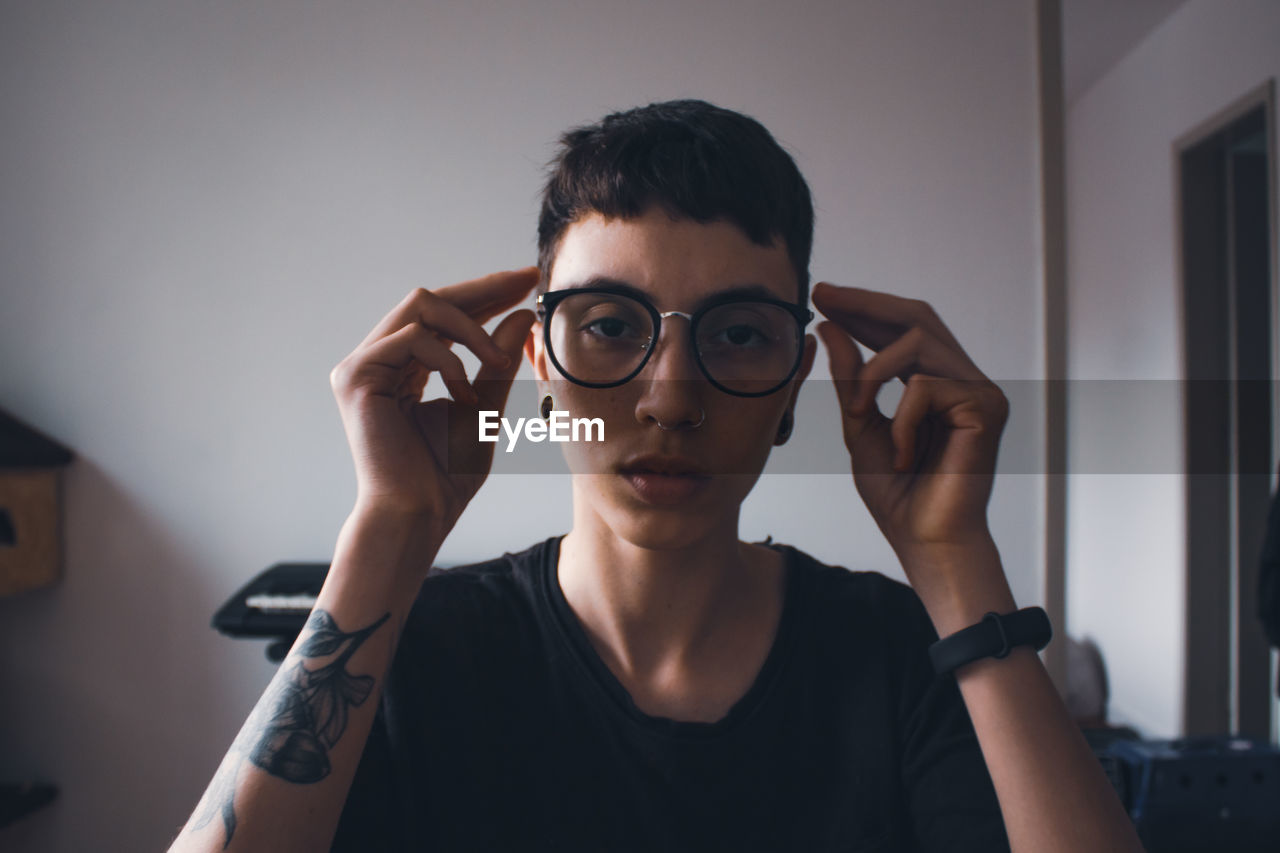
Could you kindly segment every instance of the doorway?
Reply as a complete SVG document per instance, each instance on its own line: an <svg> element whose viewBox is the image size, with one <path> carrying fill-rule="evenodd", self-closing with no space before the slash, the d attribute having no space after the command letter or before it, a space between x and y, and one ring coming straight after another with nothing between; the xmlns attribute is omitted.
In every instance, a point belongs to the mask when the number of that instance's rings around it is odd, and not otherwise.
<svg viewBox="0 0 1280 853"><path fill-rule="evenodd" d="M1232 733L1267 740L1275 740L1274 661L1257 615L1258 561L1272 492L1276 453L1273 425L1276 327L1274 207L1274 82L1269 82L1175 143L1181 252L1186 486L1186 670L1183 730L1187 735Z"/></svg>

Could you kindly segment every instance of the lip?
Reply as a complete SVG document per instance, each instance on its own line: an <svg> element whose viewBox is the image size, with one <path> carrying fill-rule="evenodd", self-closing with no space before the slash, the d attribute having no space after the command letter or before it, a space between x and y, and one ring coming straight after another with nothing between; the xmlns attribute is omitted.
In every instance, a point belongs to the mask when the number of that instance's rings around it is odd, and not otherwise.
<svg viewBox="0 0 1280 853"><path fill-rule="evenodd" d="M641 500L652 505L667 506L684 503L696 497L707 485L711 479L705 468L685 457L649 454L632 458L618 466L619 473Z"/></svg>
<svg viewBox="0 0 1280 853"><path fill-rule="evenodd" d="M697 496L710 482L710 477L691 475L674 475L639 472L622 474L641 501L658 506L668 506L685 503Z"/></svg>
<svg viewBox="0 0 1280 853"><path fill-rule="evenodd" d="M633 457L620 464L617 470L624 475L646 474L673 477L683 477L705 479L710 476L706 468L686 457L657 454L647 454Z"/></svg>

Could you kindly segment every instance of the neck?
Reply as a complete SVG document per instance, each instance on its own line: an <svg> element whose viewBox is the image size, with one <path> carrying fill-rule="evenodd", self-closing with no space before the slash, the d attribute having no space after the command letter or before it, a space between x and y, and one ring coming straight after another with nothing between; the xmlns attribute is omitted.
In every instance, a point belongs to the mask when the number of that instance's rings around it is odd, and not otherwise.
<svg viewBox="0 0 1280 853"><path fill-rule="evenodd" d="M746 637L761 635L771 639L781 612L784 578L783 557L770 549L744 543L737 538L737 514L689 539L652 534L662 520L657 518L645 537L620 535L596 515L576 510L586 502L576 500L574 527L561 543L558 570L560 584L567 600L604 659L624 682L653 682L690 677L727 665ZM670 521L672 530L689 524L677 518Z"/></svg>

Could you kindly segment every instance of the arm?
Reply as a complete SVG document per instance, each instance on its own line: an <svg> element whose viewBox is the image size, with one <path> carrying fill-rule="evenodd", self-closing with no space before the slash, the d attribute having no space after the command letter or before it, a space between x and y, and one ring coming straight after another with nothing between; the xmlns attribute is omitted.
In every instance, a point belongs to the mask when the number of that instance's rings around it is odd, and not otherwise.
<svg viewBox="0 0 1280 853"><path fill-rule="evenodd" d="M955 674L995 788L1012 850L1051 853L1058 851L1142 851L1134 827L1092 751L1072 719L1034 649L1018 646L1004 660L986 659L961 667ZM939 635L944 637L980 621L986 612L1009 613L1016 609L994 542L989 539L970 548L915 554L904 559L912 563L908 571L919 576L936 572L965 577L965 583L950 590L930 589L921 597Z"/></svg>
<svg viewBox="0 0 1280 853"><path fill-rule="evenodd" d="M171 851L240 850L328 850L361 755L406 616L438 548L421 519L357 510L349 516L339 537L332 565L309 621L246 721Z"/></svg>
<svg viewBox="0 0 1280 853"><path fill-rule="evenodd" d="M855 486L901 563L940 637L977 623L988 610L1006 614L1016 609L986 519L1000 437L1009 415L1008 398L972 362L952 333L927 303L867 289L839 287L819 282L812 290L813 302L829 319L817 328L827 345ZM958 670L955 676L995 788L1012 851L1016 853L1054 853L1070 851L1142 851L1137 833L1034 652L1021 647L1002 660L980 660ZM881 413L875 401L880 386L897 377L906 385L893 419ZM855 339L878 351L865 364Z"/></svg>
<svg viewBox="0 0 1280 853"><path fill-rule="evenodd" d="M171 848L175 851L229 849L283 851L329 849L373 722L386 677L410 609L439 547L488 474L494 445L477 442L477 411L503 409L534 315L528 310L509 313L490 336L480 325L520 302L537 282L537 268L492 275L433 291L415 289L329 374L356 467L357 501L341 532L329 573L308 622L227 753L207 791ZM461 342L482 359L474 384L468 381L462 362L450 347ZM429 377L437 370L454 398L421 399Z"/></svg>

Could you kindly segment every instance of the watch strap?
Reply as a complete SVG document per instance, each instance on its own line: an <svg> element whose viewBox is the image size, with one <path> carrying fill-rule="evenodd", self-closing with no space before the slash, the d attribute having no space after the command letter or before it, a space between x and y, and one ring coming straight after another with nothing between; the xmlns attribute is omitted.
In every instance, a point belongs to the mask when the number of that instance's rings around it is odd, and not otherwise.
<svg viewBox="0 0 1280 853"><path fill-rule="evenodd" d="M950 672L968 663L987 657L1005 658L1015 646L1030 645L1040 652L1052 638L1052 629L1046 613L1041 607L1030 607L1008 614L986 613L980 622L937 641L930 646L929 652L935 671L939 674Z"/></svg>

